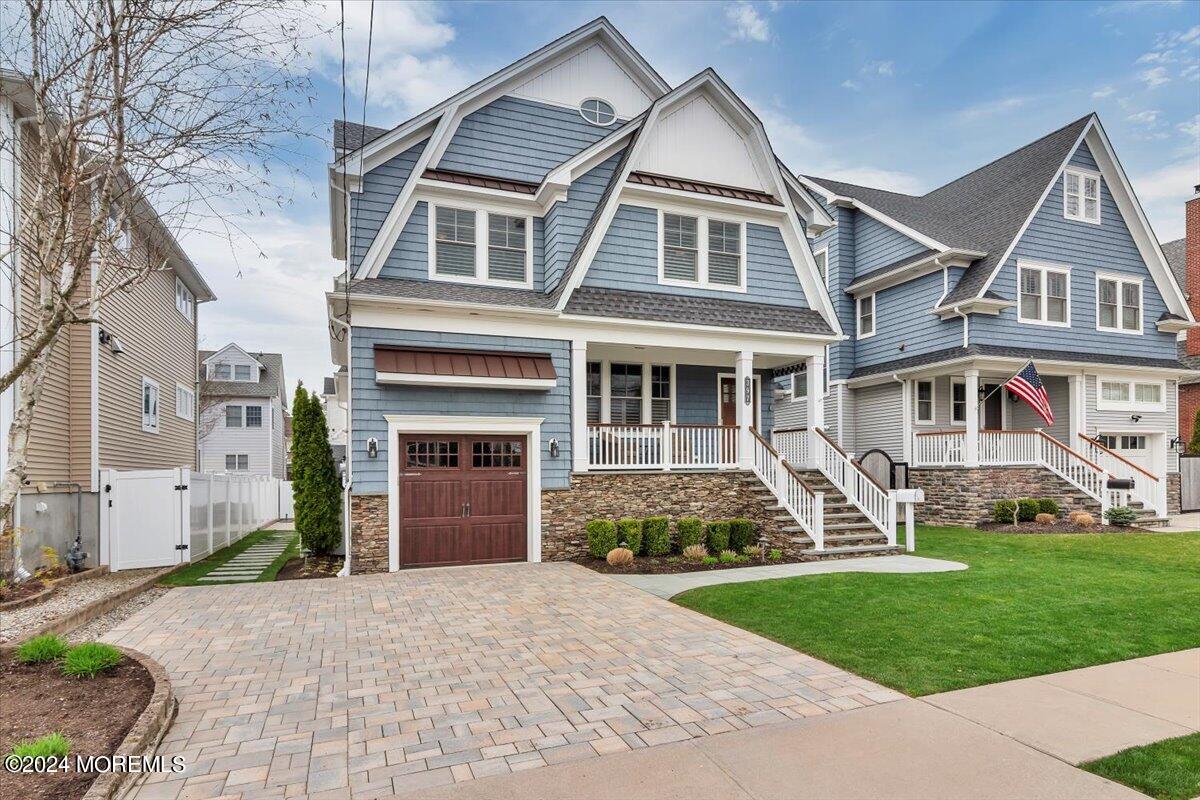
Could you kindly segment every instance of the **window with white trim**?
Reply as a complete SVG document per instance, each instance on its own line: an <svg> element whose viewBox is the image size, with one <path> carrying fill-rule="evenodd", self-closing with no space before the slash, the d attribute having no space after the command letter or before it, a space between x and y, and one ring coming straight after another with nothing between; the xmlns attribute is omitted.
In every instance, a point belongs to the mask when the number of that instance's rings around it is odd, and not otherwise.
<svg viewBox="0 0 1200 800"><path fill-rule="evenodd" d="M642 424L643 364L613 363L610 367L610 421L615 424Z"/></svg>
<svg viewBox="0 0 1200 800"><path fill-rule="evenodd" d="M429 278L442 280L514 287L531 287L532 257L532 217L498 211L468 209L437 205L429 201Z"/></svg>
<svg viewBox="0 0 1200 800"><path fill-rule="evenodd" d="M807 363L802 363L797 371L791 375L791 394L793 400L805 399L808 395L808 380Z"/></svg>
<svg viewBox="0 0 1200 800"><path fill-rule="evenodd" d="M1145 450L1147 446L1147 437L1143 435L1125 435L1101 434L1095 438L1102 446L1112 450Z"/></svg>
<svg viewBox="0 0 1200 800"><path fill-rule="evenodd" d="M225 408L225 428L243 428L243 407L240 405L227 405Z"/></svg>
<svg viewBox="0 0 1200 800"><path fill-rule="evenodd" d="M225 471L245 471L249 469L248 458L248 454L227 454L225 457Z"/></svg>
<svg viewBox="0 0 1200 800"><path fill-rule="evenodd" d="M261 406L253 406L249 405L245 407L245 428L261 428L263 423L263 410Z"/></svg>
<svg viewBox="0 0 1200 800"><path fill-rule="evenodd" d="M527 278L529 243L526 218L522 217L488 213L488 278L492 280L524 283Z"/></svg>
<svg viewBox="0 0 1200 800"><path fill-rule="evenodd" d="M1046 266L1019 262L1019 296L1018 313L1020 322L1059 326L1070 326L1070 271L1066 268Z"/></svg>
<svg viewBox="0 0 1200 800"><path fill-rule="evenodd" d="M580 105L580 115L589 123L600 126L607 126L612 124L616 119L615 109L610 103L600 98L586 98Z"/></svg>
<svg viewBox="0 0 1200 800"><path fill-rule="evenodd" d="M437 206L435 210L435 245L434 272L440 276L476 277L476 234L475 230L476 216L475 211L442 206Z"/></svg>
<svg viewBox="0 0 1200 800"><path fill-rule="evenodd" d="M659 278L661 284L692 286L728 291L743 291L745 282L745 224L738 222L660 211Z"/></svg>
<svg viewBox="0 0 1200 800"><path fill-rule="evenodd" d="M132 248L132 237L130 227L130 221L127 217L123 219L123 209L116 203L110 203L108 216L106 220L106 232L107 236L117 250L123 253L129 253Z"/></svg>
<svg viewBox="0 0 1200 800"><path fill-rule="evenodd" d="M142 431L156 433L159 429L159 419L160 389L159 384L151 379L144 377L142 381Z"/></svg>
<svg viewBox="0 0 1200 800"><path fill-rule="evenodd" d="M914 387L915 399L915 419L918 424L934 424L934 384L932 380L917 380Z"/></svg>
<svg viewBox="0 0 1200 800"><path fill-rule="evenodd" d="M874 293L857 298L857 339L864 339L874 335L876 330L875 320L876 322L875 305L876 296Z"/></svg>
<svg viewBox="0 0 1200 800"><path fill-rule="evenodd" d="M587 420L589 424L596 424L601 422L602 404L602 362L586 362L587 376L586 401L587 407Z"/></svg>
<svg viewBox="0 0 1200 800"><path fill-rule="evenodd" d="M177 417L189 421L193 421L195 417L195 395L193 391L181 384L177 383L175 397L175 413Z"/></svg>
<svg viewBox="0 0 1200 800"><path fill-rule="evenodd" d="M953 378L951 385L951 419L952 423L965 424L967 417L967 404L965 380L961 378Z"/></svg>
<svg viewBox="0 0 1200 800"><path fill-rule="evenodd" d="M232 364L220 362L218 363L209 365L209 376L211 380L227 381L232 379Z"/></svg>
<svg viewBox="0 0 1200 800"><path fill-rule="evenodd" d="M248 382L254 380L254 373L252 365L242 364L236 364L233 370L233 380L237 381Z"/></svg>
<svg viewBox="0 0 1200 800"><path fill-rule="evenodd" d="M672 367L668 365L651 365L651 423L659 423L670 420L671 416L672 380Z"/></svg>
<svg viewBox="0 0 1200 800"><path fill-rule="evenodd" d="M1140 280L1098 275L1097 280L1097 330L1137 334L1142 333L1142 284Z"/></svg>
<svg viewBox="0 0 1200 800"><path fill-rule="evenodd" d="M190 321L194 321L195 298L193 294L178 277L176 281L175 300L177 309L184 317Z"/></svg>
<svg viewBox="0 0 1200 800"><path fill-rule="evenodd" d="M1165 412L1166 383L1161 381L1149 381L1123 378L1101 377L1099 381L1099 389L1096 407L1100 410L1155 412Z"/></svg>
<svg viewBox="0 0 1200 800"><path fill-rule="evenodd" d="M1100 224L1100 174L1072 169L1066 169L1064 173L1064 215L1066 219Z"/></svg>
<svg viewBox="0 0 1200 800"><path fill-rule="evenodd" d="M823 248L813 253L815 263L822 282L828 288L828 248Z"/></svg>

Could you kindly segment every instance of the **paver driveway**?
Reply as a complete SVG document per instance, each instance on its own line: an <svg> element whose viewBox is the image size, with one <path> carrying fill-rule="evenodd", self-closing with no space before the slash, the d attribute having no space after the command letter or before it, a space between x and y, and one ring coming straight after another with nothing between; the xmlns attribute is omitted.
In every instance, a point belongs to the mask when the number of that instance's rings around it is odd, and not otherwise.
<svg viewBox="0 0 1200 800"><path fill-rule="evenodd" d="M901 695L800 653L687 610L574 564L515 564L402 572L394 575L177 589L109 632L107 639L157 657L171 675L181 706L162 752L185 755L189 766L182 776L156 775L142 787L138 797L381 797L404 789L515 771L889 701Z"/></svg>

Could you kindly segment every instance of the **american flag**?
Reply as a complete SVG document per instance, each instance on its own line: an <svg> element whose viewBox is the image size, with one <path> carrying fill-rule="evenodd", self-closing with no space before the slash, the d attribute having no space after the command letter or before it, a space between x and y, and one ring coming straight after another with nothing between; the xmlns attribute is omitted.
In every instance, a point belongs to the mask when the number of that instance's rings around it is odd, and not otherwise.
<svg viewBox="0 0 1200 800"><path fill-rule="evenodd" d="M1054 415L1050 405L1050 400L1042 381L1032 361L1030 361L1023 369L1006 382L1005 387L1026 402L1048 425L1052 425L1054 421Z"/></svg>

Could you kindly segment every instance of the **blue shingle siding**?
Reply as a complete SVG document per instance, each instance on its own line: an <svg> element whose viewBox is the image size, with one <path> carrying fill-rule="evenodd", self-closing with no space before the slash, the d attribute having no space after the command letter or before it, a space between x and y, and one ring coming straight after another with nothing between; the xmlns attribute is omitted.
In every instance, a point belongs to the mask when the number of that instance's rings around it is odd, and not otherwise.
<svg viewBox="0 0 1200 800"><path fill-rule="evenodd" d="M363 176L361 193L351 193L351 228L349 232L351 265L358 266L377 234L401 190L411 174L414 166L425 146L426 140L401 153Z"/></svg>
<svg viewBox="0 0 1200 800"><path fill-rule="evenodd" d="M1063 182L1061 174L990 289L1009 299L1017 300L1017 258L1027 258L1068 266L1071 271L1071 328L1059 328L1018 323L1016 307L1005 310L998 316L973 315L971 326L972 344L1011 344L1017 340L1032 347L1064 351L1167 358L1175 356L1175 335L1158 333L1155 323L1167 307L1109 191L1106 179L1101 181L1101 225L1066 219L1063 215ZM1097 316L1095 275L1097 271L1120 274L1143 279L1143 335L1096 331ZM1080 145L1069 164L1098 172L1096 164L1086 145Z"/></svg>
<svg viewBox="0 0 1200 800"><path fill-rule="evenodd" d="M710 425L719 423L718 390L717 377L719 373L733 374L735 369L732 365L728 367L719 367L681 364L676 366L676 421L681 424L701 424ZM755 370L761 376L760 417L762 431L770 431L773 426L773 387L770 370Z"/></svg>
<svg viewBox="0 0 1200 800"><path fill-rule="evenodd" d="M550 170L610 133L614 128L591 125L577 111L505 95L463 118L438 164L438 168L539 183Z"/></svg>
<svg viewBox="0 0 1200 800"><path fill-rule="evenodd" d="M741 300L803 308L809 307L779 230L773 227L755 224L746 224L747 292L741 292L661 285L658 280L658 213L656 209L621 203L582 282L582 286L636 290L687 296Z"/></svg>
<svg viewBox="0 0 1200 800"><path fill-rule="evenodd" d="M813 243L813 252L828 246L829 294L843 332L853 334L855 322L855 306L853 298L844 291L854 281L856 249L854 219L856 212L851 209L827 206L827 210L835 220L835 227L819 236ZM846 341L830 347L830 375L833 380L846 379L855 367L855 345L853 341Z"/></svg>
<svg viewBox="0 0 1200 800"><path fill-rule="evenodd" d="M567 199L553 205L545 217L545 287L548 292L556 287L602 194L623 154L623 150L590 170L570 186Z"/></svg>
<svg viewBox="0 0 1200 800"><path fill-rule="evenodd" d="M542 417L542 488L567 488L571 459L570 393L570 343L566 341L466 334L409 331L356 327L352 331L352 438L351 449L354 493L387 493L387 448L392 445L387 436L386 414ZM548 392L383 385L375 383L373 347L378 344L550 353L558 378L556 387ZM379 454L374 460L367 457L366 442L371 436L379 440ZM561 452L557 460L549 457L548 444L550 437L558 440Z"/></svg>
<svg viewBox="0 0 1200 800"><path fill-rule="evenodd" d="M855 342L855 367L860 368L921 354L962 345L962 320L956 317L949 320L940 320L931 313L943 290L943 274L938 271L876 293L876 335ZM856 326L853 322L846 329L847 335L856 336Z"/></svg>
<svg viewBox="0 0 1200 800"><path fill-rule="evenodd" d="M860 212L855 215L854 223L855 247L855 275L863 275L901 260L924 252L928 248L868 215Z"/></svg>

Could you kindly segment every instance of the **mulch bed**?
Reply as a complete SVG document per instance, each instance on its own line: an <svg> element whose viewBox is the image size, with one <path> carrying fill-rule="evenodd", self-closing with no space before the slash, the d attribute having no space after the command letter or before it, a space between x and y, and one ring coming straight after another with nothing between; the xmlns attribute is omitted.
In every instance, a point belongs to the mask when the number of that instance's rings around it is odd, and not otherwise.
<svg viewBox="0 0 1200 800"><path fill-rule="evenodd" d="M1041 524L1030 522L1016 525L991 522L982 522L975 527L979 530L990 532L1014 534L1064 534L1099 533L1107 534L1116 533L1146 533L1147 529L1131 526L1101 525L1083 526L1075 525L1068 520L1063 519L1051 524Z"/></svg>
<svg viewBox="0 0 1200 800"><path fill-rule="evenodd" d="M294 558L285 563L276 576L275 581L329 578L335 577L342 568L343 564L343 556L309 556L306 565L303 557Z"/></svg>
<svg viewBox="0 0 1200 800"><path fill-rule="evenodd" d="M47 584L38 578L33 578L16 584L7 584L0 588L0 605L24 599L38 593L47 588Z"/></svg>
<svg viewBox="0 0 1200 800"><path fill-rule="evenodd" d="M112 755L149 703L154 690L154 679L140 663L128 657L115 667L89 680L64 677L55 663L26 665L16 662L13 650L2 650L0 657L0 756L7 755L17 742L35 739L52 732L61 733L71 741L70 757ZM72 800L82 798L96 777L96 773L56 772L49 774L15 774L0 769L0 797L33 800Z"/></svg>
<svg viewBox="0 0 1200 800"><path fill-rule="evenodd" d="M617 567L609 565L606 560L584 557L571 559L576 563L598 572L609 574L667 574L763 566L798 562L798 559L783 558L777 561L768 560L763 562L755 558L745 562L706 564L688 561L679 556L668 556L658 557L640 556L628 565Z"/></svg>

